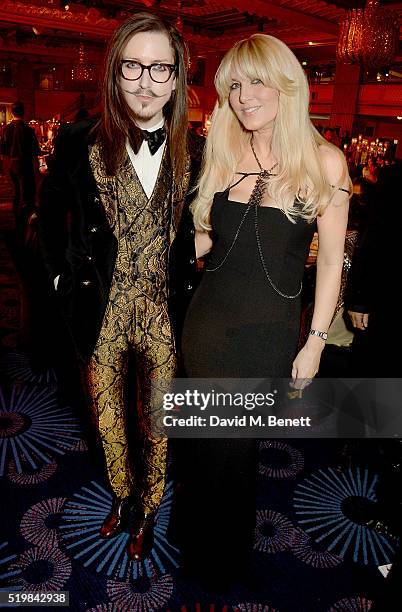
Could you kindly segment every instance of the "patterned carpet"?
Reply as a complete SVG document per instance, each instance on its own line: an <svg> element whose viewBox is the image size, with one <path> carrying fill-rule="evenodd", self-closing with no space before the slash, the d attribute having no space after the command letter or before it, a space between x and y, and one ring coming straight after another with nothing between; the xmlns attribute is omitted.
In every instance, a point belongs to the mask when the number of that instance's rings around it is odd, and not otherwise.
<svg viewBox="0 0 402 612"><path fill-rule="evenodd" d="M392 539L371 530L351 516L350 503L357 498L368 508L376 504L376 471L370 448L347 464L340 459L341 443L334 441L264 441L260 447L255 552L255 587L239 584L224 593L205 592L198 583L185 579L180 570L180 553L166 538L173 497L173 483L169 480L157 519L155 543L150 557L143 563L129 563L124 549L128 536L125 532L110 541L100 540L98 530L110 508L111 495L97 459L88 451L74 407L58 402L56 377L52 369L35 370L21 344L20 283L9 253L11 219L9 206L0 204L0 255L2 290L0 301L0 328L2 339L0 409L0 473L1 493L0 522L0 588L17 592L69 590L70 610L87 612L150 611L192 612L237 610L246 612L362 612L371 609L372 603L381 592L386 582L377 567L392 561L396 545Z"/></svg>

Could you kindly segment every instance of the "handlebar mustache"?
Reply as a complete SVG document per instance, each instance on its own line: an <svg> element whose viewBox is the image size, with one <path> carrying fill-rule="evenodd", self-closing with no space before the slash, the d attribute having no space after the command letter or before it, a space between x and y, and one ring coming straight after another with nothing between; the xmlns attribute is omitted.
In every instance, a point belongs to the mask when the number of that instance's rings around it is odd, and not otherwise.
<svg viewBox="0 0 402 612"><path fill-rule="evenodd" d="M153 92L154 91L148 90L150 91L139 90L131 91L123 89L124 92L133 95L139 95L151 97L156 98L160 98L165 96L167 94L162 95L158 95Z"/></svg>

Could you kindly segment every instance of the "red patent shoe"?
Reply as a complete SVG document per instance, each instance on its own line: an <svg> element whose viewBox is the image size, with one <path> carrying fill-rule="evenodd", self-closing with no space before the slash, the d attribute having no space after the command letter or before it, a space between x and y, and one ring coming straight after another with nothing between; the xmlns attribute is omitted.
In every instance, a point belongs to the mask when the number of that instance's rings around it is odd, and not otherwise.
<svg viewBox="0 0 402 612"><path fill-rule="evenodd" d="M127 548L127 553L130 560L141 561L148 557L152 549L154 538L154 515L150 514L144 514L136 520L131 530Z"/></svg>
<svg viewBox="0 0 402 612"><path fill-rule="evenodd" d="M129 505L128 498L122 499L115 497L113 501L111 510L102 525L100 531L100 536L106 539L111 538L121 532L123 528L127 525L129 509Z"/></svg>

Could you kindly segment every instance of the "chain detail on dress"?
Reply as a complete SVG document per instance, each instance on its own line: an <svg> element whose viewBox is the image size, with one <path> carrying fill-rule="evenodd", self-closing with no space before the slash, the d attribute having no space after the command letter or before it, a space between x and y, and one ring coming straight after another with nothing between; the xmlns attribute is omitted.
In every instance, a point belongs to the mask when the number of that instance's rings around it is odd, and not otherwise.
<svg viewBox="0 0 402 612"><path fill-rule="evenodd" d="M258 225L258 206L255 206L255 216L254 221L256 241L261 263L266 277L268 281L271 286L278 294L284 298L289 299L294 299L298 297L301 293L302 289L302 282L300 282L300 287L296 294L291 295L283 293L274 283L271 278L268 271L263 253L261 244L260 239Z"/></svg>
<svg viewBox="0 0 402 612"><path fill-rule="evenodd" d="M229 256L237 240L242 226L252 206L251 201L254 192L257 186L257 182L251 195L251 196L245 212L243 215L232 242L227 252L221 262L214 268L206 268L206 272L214 272L221 268L224 264Z"/></svg>
<svg viewBox="0 0 402 612"><path fill-rule="evenodd" d="M240 231L247 216L252 207L254 210L254 221L255 233L258 251L262 267L265 275L269 283L276 293L282 297L288 299L295 299L301 294L302 288L302 282L300 282L300 287L296 294L291 295L282 292L275 284L270 277L263 253L258 226L258 209L261 205L262 200L266 189L266 182L272 175L271 171L277 166L277 163L268 170L263 169L256 155L251 140L250 144L255 158L260 169L256 183L251 194L244 213L231 244L222 261L215 268L206 268L206 272L214 272L220 269L224 264L228 258L238 238ZM239 182L249 175L254 173L241 173L243 177ZM230 186L227 190L229 192Z"/></svg>

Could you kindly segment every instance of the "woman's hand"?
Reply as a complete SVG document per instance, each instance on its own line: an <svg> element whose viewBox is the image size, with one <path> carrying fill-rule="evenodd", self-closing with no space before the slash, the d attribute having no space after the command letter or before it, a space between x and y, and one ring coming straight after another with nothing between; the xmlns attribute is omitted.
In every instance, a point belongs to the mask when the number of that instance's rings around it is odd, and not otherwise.
<svg viewBox="0 0 402 612"><path fill-rule="evenodd" d="M297 389L302 389L307 386L318 372L322 350L325 346L323 341L319 338L315 338L311 337L297 355L293 363L292 372L292 386Z"/></svg>

